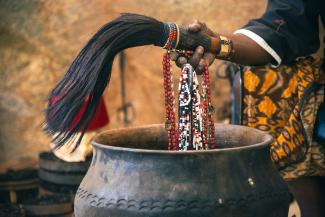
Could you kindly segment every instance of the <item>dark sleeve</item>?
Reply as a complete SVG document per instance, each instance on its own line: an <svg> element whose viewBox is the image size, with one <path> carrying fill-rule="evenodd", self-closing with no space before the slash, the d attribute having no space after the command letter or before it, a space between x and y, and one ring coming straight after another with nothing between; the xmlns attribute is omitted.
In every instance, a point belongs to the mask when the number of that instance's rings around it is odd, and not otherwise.
<svg viewBox="0 0 325 217"><path fill-rule="evenodd" d="M317 6L317 2L313 0L308 0L315 3L314 4L308 3L301 0L269 0L267 8L261 18L252 20L243 28L256 34L262 38L272 50L272 48L281 59L283 63L288 63L294 60L298 57L309 55L317 51L319 47L318 20L318 14L316 6Z"/></svg>

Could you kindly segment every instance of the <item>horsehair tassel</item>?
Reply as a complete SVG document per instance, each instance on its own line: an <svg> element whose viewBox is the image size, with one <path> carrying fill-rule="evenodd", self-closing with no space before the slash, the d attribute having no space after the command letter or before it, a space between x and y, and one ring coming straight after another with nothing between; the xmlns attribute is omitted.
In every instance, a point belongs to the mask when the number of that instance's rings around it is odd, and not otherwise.
<svg viewBox="0 0 325 217"><path fill-rule="evenodd" d="M111 71L114 58L117 53L127 48L145 45L154 45L163 47L166 43L169 37L169 25L147 16L126 13L103 26L89 41L76 57L68 69L66 74L50 93L48 99L48 106L45 112L46 117L43 130L51 136L55 135L53 141L58 148L65 144L70 142L77 147L80 143L82 136L93 117L100 100L100 98L109 82L111 75ZM174 45L177 49L194 50L197 46L202 45L205 49L210 50L211 44L211 40L209 36L203 33L189 33L185 28L177 27L177 31L178 45ZM80 111L83 105L85 108L79 120L75 123L76 116ZM82 132L80 137L74 138L78 132ZM58 99L53 103L54 96ZM89 100L84 106L85 99Z"/></svg>

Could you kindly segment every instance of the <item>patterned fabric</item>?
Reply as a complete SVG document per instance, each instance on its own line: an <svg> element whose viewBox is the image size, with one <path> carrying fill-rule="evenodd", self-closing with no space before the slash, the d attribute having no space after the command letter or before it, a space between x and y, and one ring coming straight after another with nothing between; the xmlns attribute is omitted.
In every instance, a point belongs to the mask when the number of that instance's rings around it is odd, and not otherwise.
<svg viewBox="0 0 325 217"><path fill-rule="evenodd" d="M270 133L274 137L274 141L271 146L271 158L279 168L281 173L285 179L293 179L301 176L320 175L325 175L325 145L319 144L313 141L312 134L317 110L324 97L324 89L319 87L318 82L320 74L320 63L309 57L298 61L293 66L281 66L277 69L273 69L268 66L262 67L253 67L247 70L243 74L243 87L242 124Z"/></svg>

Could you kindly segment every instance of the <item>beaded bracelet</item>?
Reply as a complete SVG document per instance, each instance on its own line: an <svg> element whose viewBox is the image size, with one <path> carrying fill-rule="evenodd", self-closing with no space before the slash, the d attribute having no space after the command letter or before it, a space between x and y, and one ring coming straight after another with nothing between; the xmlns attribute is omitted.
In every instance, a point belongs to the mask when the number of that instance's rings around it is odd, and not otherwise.
<svg viewBox="0 0 325 217"><path fill-rule="evenodd" d="M168 26L168 37L166 42L163 48L168 50L175 49L176 49L177 46L179 41L179 29L177 25L177 24L168 22L170 23L167 23ZM163 32L166 34L167 32Z"/></svg>

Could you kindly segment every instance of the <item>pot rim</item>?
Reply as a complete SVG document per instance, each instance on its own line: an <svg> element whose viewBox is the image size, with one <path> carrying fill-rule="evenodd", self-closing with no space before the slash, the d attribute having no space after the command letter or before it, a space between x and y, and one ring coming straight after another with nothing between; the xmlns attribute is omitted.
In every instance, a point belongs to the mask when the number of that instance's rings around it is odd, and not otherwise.
<svg viewBox="0 0 325 217"><path fill-rule="evenodd" d="M147 125L144 125L125 128L118 128L104 131L99 133L92 138L91 143L94 147L97 147L110 150L123 151L127 152L142 153L149 153L156 154L154 153L165 154L179 155L194 154L199 154L219 152L223 152L243 150L248 150L258 148L263 148L268 146L273 142L273 137L269 134L260 130L253 128L245 126L240 125L224 124L215 124L216 127L220 126L225 127L231 126L239 128L244 128L249 129L255 131L260 134L264 134L265 141L258 143L250 145L238 147L214 149L208 150L188 150L184 151L172 150L156 150L152 149L130 148L122 147L118 146L104 145L96 142L97 138L105 134L110 133L114 133L115 131L126 130L131 130L142 129L152 127L156 128L161 127L163 128L164 124L151 124Z"/></svg>

